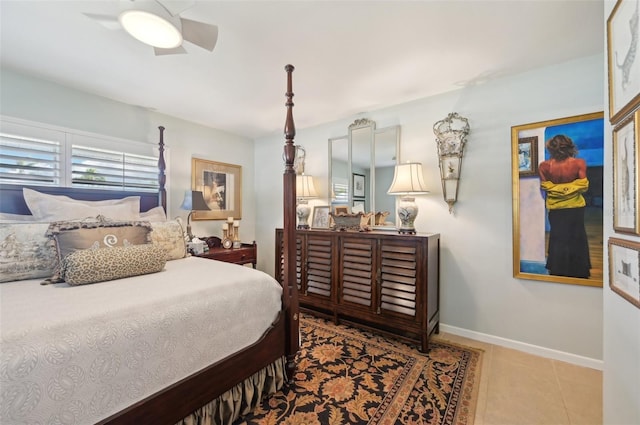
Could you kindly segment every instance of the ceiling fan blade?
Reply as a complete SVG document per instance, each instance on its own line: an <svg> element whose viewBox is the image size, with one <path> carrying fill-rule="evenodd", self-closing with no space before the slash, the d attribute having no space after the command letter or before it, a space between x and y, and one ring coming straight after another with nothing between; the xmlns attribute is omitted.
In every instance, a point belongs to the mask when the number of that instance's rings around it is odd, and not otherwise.
<svg viewBox="0 0 640 425"><path fill-rule="evenodd" d="M182 12L194 6L195 4L195 0L154 0L158 3L163 7L173 16L177 16Z"/></svg>
<svg viewBox="0 0 640 425"><path fill-rule="evenodd" d="M96 14L88 13L84 13L84 15L94 20L106 28L112 30L117 30L122 28L119 22L117 17L108 15Z"/></svg>
<svg viewBox="0 0 640 425"><path fill-rule="evenodd" d="M183 18L180 18L182 26L182 35L184 39L194 44L207 50L212 51L216 44L218 36L218 28L216 25L208 24Z"/></svg>
<svg viewBox="0 0 640 425"><path fill-rule="evenodd" d="M178 47L167 49L162 48L154 47L154 52L156 56L170 55L175 54L183 54L187 53L186 48L185 50L183 46L178 46Z"/></svg>

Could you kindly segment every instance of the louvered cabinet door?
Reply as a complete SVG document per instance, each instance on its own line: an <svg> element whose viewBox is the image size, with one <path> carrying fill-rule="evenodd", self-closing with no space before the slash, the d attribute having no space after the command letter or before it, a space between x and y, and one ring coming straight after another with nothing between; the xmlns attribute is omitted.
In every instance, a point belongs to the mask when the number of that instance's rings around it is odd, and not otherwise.
<svg viewBox="0 0 640 425"><path fill-rule="evenodd" d="M389 312L414 318L418 321L422 316L417 312L418 304L418 285L422 283L418 276L418 244L400 244L389 241L382 240L380 251L380 299L379 308L381 313Z"/></svg>
<svg viewBox="0 0 640 425"><path fill-rule="evenodd" d="M375 280L374 259L374 255L376 243L375 239L366 239L354 237L340 237L340 244L341 261L340 268L340 287L339 302L342 304L355 304L360 307L372 308L373 298L373 284Z"/></svg>
<svg viewBox="0 0 640 425"><path fill-rule="evenodd" d="M302 257L305 259L303 264L304 272L303 295L308 297L319 298L330 300L332 292L332 270L334 265L332 255L332 242L333 238L307 234L305 241L305 251Z"/></svg>

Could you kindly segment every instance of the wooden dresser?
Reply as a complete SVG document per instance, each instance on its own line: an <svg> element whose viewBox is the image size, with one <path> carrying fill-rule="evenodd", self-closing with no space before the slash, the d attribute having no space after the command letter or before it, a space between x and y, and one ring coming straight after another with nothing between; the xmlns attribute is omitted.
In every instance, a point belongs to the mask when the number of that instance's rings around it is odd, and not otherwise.
<svg viewBox="0 0 640 425"><path fill-rule="evenodd" d="M332 319L337 323L342 321L388 333L419 343L419 348L425 352L428 347L428 336L439 331L439 234L409 235L400 235L394 232L346 232L310 229L297 231L296 269L301 309ZM276 228L276 278L282 282L283 277L282 230Z"/></svg>

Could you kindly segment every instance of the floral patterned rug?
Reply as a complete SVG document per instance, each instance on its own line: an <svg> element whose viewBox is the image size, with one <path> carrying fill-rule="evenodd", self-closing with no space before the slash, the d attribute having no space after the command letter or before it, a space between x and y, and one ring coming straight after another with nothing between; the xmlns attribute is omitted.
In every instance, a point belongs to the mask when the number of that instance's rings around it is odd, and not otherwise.
<svg viewBox="0 0 640 425"><path fill-rule="evenodd" d="M301 346L294 383L264 400L251 414L240 419L236 424L287 425L390 424L473 425L479 385L482 351L439 341L430 341L428 353L423 354L411 346L351 327L340 325L304 315L301 321Z"/></svg>

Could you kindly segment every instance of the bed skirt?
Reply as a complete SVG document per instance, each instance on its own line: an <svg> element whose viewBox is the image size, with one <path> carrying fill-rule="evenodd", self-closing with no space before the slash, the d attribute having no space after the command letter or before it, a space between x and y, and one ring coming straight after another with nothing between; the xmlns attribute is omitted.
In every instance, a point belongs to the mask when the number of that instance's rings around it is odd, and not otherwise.
<svg viewBox="0 0 640 425"><path fill-rule="evenodd" d="M285 368L286 358L283 356L224 393L219 397L200 408L175 425L230 425L238 418L248 413L258 405L265 396L274 393L283 387L286 380Z"/></svg>

